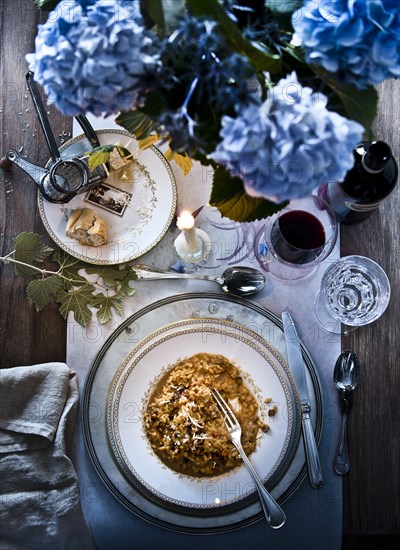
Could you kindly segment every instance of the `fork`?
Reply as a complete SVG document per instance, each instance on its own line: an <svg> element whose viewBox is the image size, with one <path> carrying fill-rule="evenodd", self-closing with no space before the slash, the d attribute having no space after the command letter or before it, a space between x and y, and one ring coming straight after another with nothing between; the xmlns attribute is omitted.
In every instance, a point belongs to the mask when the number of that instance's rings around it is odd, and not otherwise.
<svg viewBox="0 0 400 550"><path fill-rule="evenodd" d="M285 514L281 508L272 497L263 484L260 478L254 469L243 448L241 442L241 438L242 432L241 427L236 417L231 409L217 389L213 388L212 395L218 407L224 418L225 425L230 436L231 441L238 451L254 482L258 491L261 503L268 524L272 529L277 529L283 526L286 520Z"/></svg>

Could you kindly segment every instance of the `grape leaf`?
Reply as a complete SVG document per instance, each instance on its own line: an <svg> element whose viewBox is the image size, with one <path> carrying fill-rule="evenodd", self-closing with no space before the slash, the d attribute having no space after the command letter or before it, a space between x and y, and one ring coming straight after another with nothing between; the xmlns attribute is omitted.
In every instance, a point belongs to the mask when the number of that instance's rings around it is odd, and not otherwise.
<svg viewBox="0 0 400 550"><path fill-rule="evenodd" d="M246 194L242 180L238 177L232 177L224 167L220 166L214 172L213 186L210 200L210 204L217 207L220 211L222 215L239 222L249 222L268 217L282 209L288 202L277 204L262 198L255 198Z"/></svg>
<svg viewBox="0 0 400 550"><path fill-rule="evenodd" d="M139 111L134 111L130 112L123 112L116 118L116 123L123 127L129 132L135 136L137 140L147 137L151 132L153 128L153 123L148 115Z"/></svg>
<svg viewBox="0 0 400 550"><path fill-rule="evenodd" d="M52 275L45 278L37 279L30 282L27 288L27 295L34 303L37 311L41 311L47 304L51 302L53 297L55 298L58 291L63 287L63 281L58 275Z"/></svg>
<svg viewBox="0 0 400 550"><path fill-rule="evenodd" d="M88 274L96 274L100 276L103 280L106 285L110 287L117 287L120 282L127 276L128 270L126 269L119 269L118 266L89 266L85 268L85 269Z"/></svg>
<svg viewBox="0 0 400 550"><path fill-rule="evenodd" d="M87 326L91 319L92 313L88 307L93 299L94 286L87 284L76 288L70 289L68 292L63 289L60 290L57 295L57 302L61 303L59 310L62 316L66 319L70 310L74 313L75 320L83 326Z"/></svg>
<svg viewBox="0 0 400 550"><path fill-rule="evenodd" d="M136 290L130 286L129 282L132 280L136 280L137 279L136 275L134 278L130 277L125 278L123 281L121 281L119 293L122 295L127 296L131 296L135 294Z"/></svg>
<svg viewBox="0 0 400 550"><path fill-rule="evenodd" d="M112 319L112 308L120 315L122 315L124 311L122 304L124 295L119 293L112 295L101 293L94 296L90 303L94 307L98 309L97 314L98 319L101 324L105 324Z"/></svg>
<svg viewBox="0 0 400 550"><path fill-rule="evenodd" d="M39 235L34 233L27 232L23 232L16 237L15 241L14 260L35 266L40 263L53 252L53 249L43 244ZM31 267L22 265L15 263L14 266L15 274L23 276L37 274L37 270L31 268Z"/></svg>
<svg viewBox="0 0 400 550"><path fill-rule="evenodd" d="M75 285L83 285L87 283L87 280L82 276L78 274L79 270L85 268L89 265L82 261L71 256L65 252L61 250L57 250L53 255L52 259L57 262L61 266L59 271L61 275L70 280L64 282L71 287Z"/></svg>
<svg viewBox="0 0 400 550"><path fill-rule="evenodd" d="M119 293L122 295L131 296L135 293L135 289L134 289L129 285L130 281L137 280L137 276L135 270L134 272L134 267L128 266L123 270L125 272L125 276L123 280L121 280Z"/></svg>

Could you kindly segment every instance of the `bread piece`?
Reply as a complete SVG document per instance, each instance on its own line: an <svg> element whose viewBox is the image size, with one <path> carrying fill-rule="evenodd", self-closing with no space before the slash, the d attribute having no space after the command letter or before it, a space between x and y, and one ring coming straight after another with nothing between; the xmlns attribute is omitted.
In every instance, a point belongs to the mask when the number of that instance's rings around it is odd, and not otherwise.
<svg viewBox="0 0 400 550"><path fill-rule="evenodd" d="M97 217L94 211L89 208L72 210L67 222L66 231L67 236L77 239L81 245L94 246L101 246L107 243L107 227L105 221L102 219Z"/></svg>
<svg viewBox="0 0 400 550"><path fill-rule="evenodd" d="M101 246L107 243L107 228L106 223L102 218L97 218L92 227L88 231L87 239L87 243L91 246Z"/></svg>

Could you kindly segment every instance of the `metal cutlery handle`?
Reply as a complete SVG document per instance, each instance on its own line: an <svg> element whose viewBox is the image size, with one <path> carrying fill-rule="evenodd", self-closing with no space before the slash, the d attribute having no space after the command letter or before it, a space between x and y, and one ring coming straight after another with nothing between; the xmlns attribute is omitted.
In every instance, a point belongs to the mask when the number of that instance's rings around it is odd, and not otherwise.
<svg viewBox="0 0 400 550"><path fill-rule="evenodd" d="M283 526L286 520L286 515L264 486L261 480L252 465L241 445L235 445L255 484L257 488L259 495L262 507L268 523L271 528L277 529Z"/></svg>
<svg viewBox="0 0 400 550"><path fill-rule="evenodd" d="M215 276L202 275L192 274L176 273L142 265L137 264L132 266L132 268L135 272L138 279L154 280L161 279L194 279L203 280L214 281L218 282L219 278Z"/></svg>
<svg viewBox="0 0 400 550"><path fill-rule="evenodd" d="M304 442L310 483L313 488L318 489L322 487L324 483L324 480L318 452L310 416L310 408L306 404L302 409L302 421Z"/></svg>
<svg viewBox="0 0 400 550"><path fill-rule="evenodd" d="M341 434L337 453L336 458L334 464L334 471L340 475L344 475L348 473L350 468L349 462L349 458L347 446L347 411L344 411L342 415Z"/></svg>

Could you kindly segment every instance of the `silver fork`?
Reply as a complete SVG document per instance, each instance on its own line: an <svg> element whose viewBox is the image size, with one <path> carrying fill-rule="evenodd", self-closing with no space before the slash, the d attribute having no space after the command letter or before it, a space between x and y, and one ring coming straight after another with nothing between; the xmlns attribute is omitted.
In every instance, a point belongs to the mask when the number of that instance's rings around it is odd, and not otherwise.
<svg viewBox="0 0 400 550"><path fill-rule="evenodd" d="M241 427L236 417L231 409L217 389L213 388L212 395L224 418L225 424L232 442L238 451L252 478L257 488L261 502L262 507L268 524L272 529L277 529L283 526L286 520L285 514L280 507L265 488L262 482L244 451L241 442L241 436L242 432Z"/></svg>

